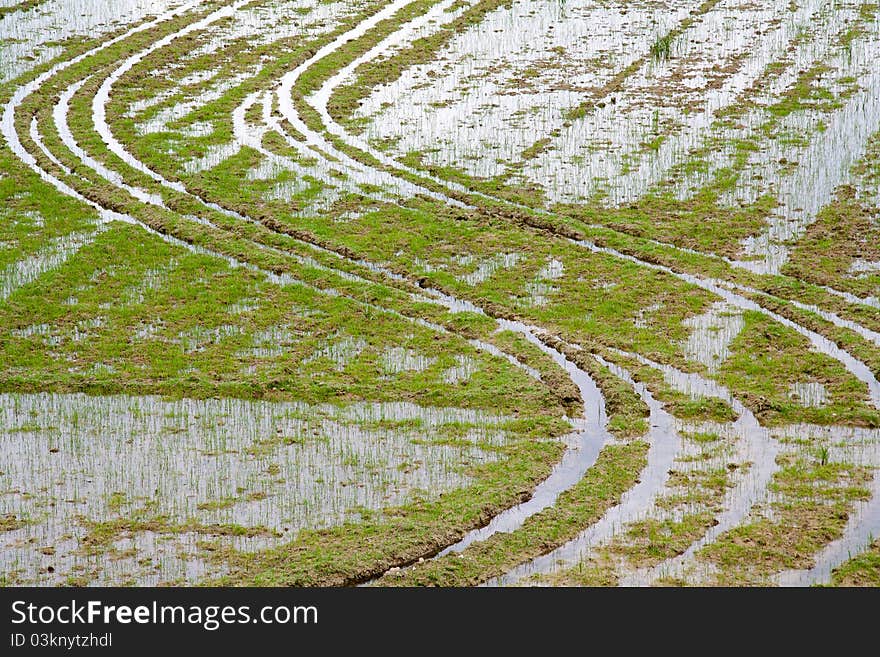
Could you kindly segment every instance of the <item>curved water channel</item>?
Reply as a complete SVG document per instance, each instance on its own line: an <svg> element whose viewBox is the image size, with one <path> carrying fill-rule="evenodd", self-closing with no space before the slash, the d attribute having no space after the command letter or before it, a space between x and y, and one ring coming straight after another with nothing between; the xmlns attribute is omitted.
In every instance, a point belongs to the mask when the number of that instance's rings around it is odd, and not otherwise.
<svg viewBox="0 0 880 657"><path fill-rule="evenodd" d="M767 485L778 466L776 462L779 445L748 409L723 387L698 375L687 374L636 355L621 353L663 373L665 378L677 390L706 397L716 397L729 403L738 416L729 431L742 439L736 442L739 460L753 464L749 471L725 496L724 511L715 517L717 523L680 555L649 569L636 570L620 580L622 586L648 586L659 578L683 573L693 565L693 557L698 549L743 521L755 504L767 496ZM650 394L644 385L632 381L630 374L618 366L610 365L616 374L631 383L651 410L651 429L648 436L652 451L659 452L641 474L639 483L624 495L619 505L611 509L598 521L572 540L556 549L514 569L503 576L489 581L486 586L513 585L536 575L549 574L574 565L588 558L612 540L623 525L643 518L648 514L667 479L675 457L682 449L681 439L675 427L676 422Z"/></svg>
<svg viewBox="0 0 880 657"><path fill-rule="evenodd" d="M601 394L587 374L570 362L561 352L544 344L534 327L496 318L499 328L516 331L543 350L568 372L584 398L586 419L577 426L576 438L548 479L537 488L530 500L497 516L488 526L471 532L460 543L448 547L441 554L459 550L498 531L512 531L529 516L552 504L560 492L574 484L593 463L607 435ZM425 194L460 207L461 201L417 186L388 172L350 158L304 124L292 101L294 84L306 70L353 39L365 34L380 21L392 15L413 1L398 0L324 47L280 81L278 91L279 104L287 121L309 139L310 145L337 160L346 173L368 174L372 183L391 177L396 189ZM716 294L739 309L756 310L807 337L818 350L836 360L867 385L873 405L880 407L880 386L868 367L826 338L795 323L724 287L728 283L686 274L581 240L580 247L653 268ZM44 169L22 145L15 130L15 112L27 96L35 92L54 75L110 45L200 5L197 1L165 14L71 60L58 65L16 91L3 112L3 134L13 151L25 164L60 191L85 202L97 209L104 220L120 220L138 223L150 232L157 233L141 222L99 206ZM247 2L240 2L214 13L153 44L146 50L131 56L105 80L91 103L95 127L108 147L127 164L167 188L205 202L208 207L248 221L254 221L190 194L181 183L167 180L136 159L113 136L106 119L106 106L114 83L150 53L184 35L226 16ZM655 494L662 479L663 466L675 453L668 445L675 442L675 433L668 416L650 395L618 368L614 373L632 383L652 411L651 449L645 478L613 512L622 517ZM69 100L84 83L84 79L67 88L52 114L64 143L80 160L104 179L147 203L162 204L160 196L132 187L77 146L65 125ZM325 103L344 76L342 71L307 101L316 100L318 113L328 123L325 127L352 147L362 150L363 145L330 120ZM855 331L877 344L877 334L827 312L823 318ZM880 521L875 514L865 513L859 527L846 532L869 536L872 530L864 529ZM183 242L163 234L163 239L221 257L234 266L254 266ZM435 293L431 296L452 308L471 308L471 303ZM380 153L377 159L384 164L409 173L408 168ZM758 469L764 473L773 466L772 453L766 453ZM385 42L357 60L358 65L383 51ZM453 192L470 191L460 186L435 179ZM41 142L33 140L45 155L60 165ZM587 530L593 532L592 543L606 531L600 527ZM765 435L755 420L755 440ZM401 42L405 35L397 38L389 38L388 44ZM735 513L729 509L731 520L743 507L738 505ZM282 127L277 121L269 126L280 131ZM602 519L608 527L615 521ZM38 133L32 122L31 135ZM686 554L692 556L696 543ZM385 274L378 266L370 269Z"/></svg>

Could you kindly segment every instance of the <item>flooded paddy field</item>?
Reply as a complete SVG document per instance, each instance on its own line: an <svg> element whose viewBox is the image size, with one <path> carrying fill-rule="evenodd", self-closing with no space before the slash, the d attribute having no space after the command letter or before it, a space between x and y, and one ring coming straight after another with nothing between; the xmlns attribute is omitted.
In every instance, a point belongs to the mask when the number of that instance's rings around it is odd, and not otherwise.
<svg viewBox="0 0 880 657"><path fill-rule="evenodd" d="M880 520L880 133L880 5L858 0L699 1L627 0L193 0L177 2L45 2L0 2L0 579L6 585L864 586L878 584Z"/></svg>

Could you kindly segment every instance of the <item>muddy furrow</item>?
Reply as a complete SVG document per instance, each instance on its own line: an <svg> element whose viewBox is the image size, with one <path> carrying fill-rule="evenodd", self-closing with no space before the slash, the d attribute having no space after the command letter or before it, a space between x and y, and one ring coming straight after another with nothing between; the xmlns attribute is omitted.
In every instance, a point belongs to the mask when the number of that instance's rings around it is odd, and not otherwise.
<svg viewBox="0 0 880 657"><path fill-rule="evenodd" d="M829 286L820 286L821 289L831 294L839 297L854 305L860 305L880 310L880 299L874 296L864 297L860 297L851 293L839 290Z"/></svg>

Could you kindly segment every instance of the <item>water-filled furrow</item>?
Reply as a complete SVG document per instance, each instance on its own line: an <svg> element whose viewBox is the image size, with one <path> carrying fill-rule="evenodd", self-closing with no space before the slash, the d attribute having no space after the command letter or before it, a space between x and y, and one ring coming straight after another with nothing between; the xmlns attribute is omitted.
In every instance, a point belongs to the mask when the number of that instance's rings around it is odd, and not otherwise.
<svg viewBox="0 0 880 657"><path fill-rule="evenodd" d="M527 577L551 572L556 568L583 557L586 550L610 539L624 523L641 517L665 484L676 454L681 448L681 439L675 428L674 419L652 395L644 384L636 382L625 369L599 358L600 363L606 366L617 376L630 384L649 409L649 431L645 438L649 445L646 467L639 473L638 483L624 494L619 503L607 511L598 521L582 532L575 538L552 551L517 567L504 575L486 582L483 586L499 586L512 585Z"/></svg>
<svg viewBox="0 0 880 657"><path fill-rule="evenodd" d="M68 127L67 118L70 100L82 86L84 80L73 84L61 95L53 111L54 121L63 144L80 160L104 179L129 193L142 202L169 210L161 196L128 185L120 174L109 169L104 165L87 154L76 141ZM333 268L322 264L310 257L283 251L254 241L254 245L262 251L292 259L304 266L332 273L348 280L369 284L373 282L346 271ZM196 198L209 208L232 218L265 228L263 224L251 218L195 196L187 193L189 197ZM58 166L69 173L68 169L48 150L40 139L35 117L30 133L42 151ZM316 246L301 240L294 240L299 244L324 253L331 253L335 256L340 257L336 253ZM535 370L526 366L506 354L505 358L534 376ZM479 341L472 341L482 348L497 355L501 353L497 348ZM196 217L189 217L202 223L222 230L221 227L210 221ZM160 177L159 182L171 189L176 189L175 185ZM372 265L371 269L387 276L391 273ZM235 121L236 128L240 129L241 123ZM337 294L334 290L325 290L325 292ZM362 260L356 263L363 265Z"/></svg>
<svg viewBox="0 0 880 657"><path fill-rule="evenodd" d="M53 119L62 143L84 164L106 181L124 190L143 203L170 211L161 196L127 184L119 173L110 169L89 155L77 142L69 128L67 118L70 100L82 86L84 80L73 84L61 94L58 102L53 109ZM321 264L312 258L303 256L259 243L254 241L254 246L263 252L292 259L303 266L333 273L345 279L367 284L372 282L345 271L334 269ZM240 220L263 227L260 223L240 214L229 211L216 205L205 203L209 208ZM224 229L208 219L188 215L187 217L219 230ZM41 148L57 164L69 172L42 144ZM32 128L32 134L39 136L39 131ZM329 289L328 293L339 294Z"/></svg>
<svg viewBox="0 0 880 657"><path fill-rule="evenodd" d="M84 164L113 185L128 192L131 196L144 203L161 207L165 207L161 196L147 192L139 188L127 184L119 173L111 170L89 155L76 141L69 127L67 119L70 101L74 96L91 77L87 77L70 85L65 91L61 93L52 113L54 123L62 143Z"/></svg>
<svg viewBox="0 0 880 657"><path fill-rule="evenodd" d="M5 106L2 119L2 133L11 149L27 166L40 175L42 179L66 195L79 197L77 193L64 183L40 168L35 159L22 145L15 128L15 110L28 96L41 87L50 79L66 69L83 61L89 57L152 27L185 13L201 4L202 0L196 0L164 13L153 20L136 26L112 39L106 41L92 49L73 58L55 65L32 80L16 89L12 96Z"/></svg>
<svg viewBox="0 0 880 657"><path fill-rule="evenodd" d="M731 431L742 438L737 443L738 461L751 464L744 476L725 496L723 510L714 517L714 523L701 538L694 542L681 554L665 561L652 568L636 571L620 579L620 584L624 586L650 585L659 578L681 575L687 572L691 577L699 577L692 569L696 552L727 531L741 524L756 503L763 501L768 495L768 485L773 475L779 468L777 458L781 446L768 429L762 427L755 416L725 388L698 375L682 373L668 366L655 363L642 357L637 357L639 361L662 372L666 381L679 391L724 399L739 416L731 427Z"/></svg>
<svg viewBox="0 0 880 657"><path fill-rule="evenodd" d="M92 118L96 130L110 150L132 168L181 193L185 193L184 186L179 182L168 181L128 153L120 142L116 139L107 123L106 108L113 86L119 79L150 54L170 44L175 40L202 29L221 19L233 16L236 10L250 3L251 0L239 0L231 5L222 8L197 21L191 23L180 30L160 39L147 48L129 57L104 80L92 99Z"/></svg>
<svg viewBox="0 0 880 657"><path fill-rule="evenodd" d="M643 384L633 382L629 374L617 366L612 366L617 375L631 382L651 410L651 421L649 463L640 476L640 483L624 495L620 504L612 508L596 523L585 530L576 538L553 551L518 567L486 584L490 586L514 585L534 576L551 574L589 558L597 549L607 545L624 530L624 525L648 516L665 484L676 455L681 451L681 440L675 428L676 422L650 394ZM724 388L697 375L682 373L670 367L656 363L637 355L617 352L663 372L667 382L680 391L725 399L740 416L730 429L739 437L737 448L741 458L753 462L746 476L728 492L723 503L724 510L715 516L716 524L682 554L652 568L625 574L618 582L623 586L648 585L658 578L683 569L692 564L695 551L744 519L755 503L766 496L768 482L778 467L775 461L778 445L750 412Z"/></svg>
<svg viewBox="0 0 880 657"><path fill-rule="evenodd" d="M103 82L92 100L92 112L95 129L110 150L127 164L162 185L180 193L187 193L183 183L169 180L132 155L115 136L107 122L106 110L114 85L148 56L171 44L176 40L194 32L199 31L223 19L234 16L237 10L251 3L245 0L240 1L209 15L177 32L170 34L156 42L145 50L135 53L122 62ZM374 185L389 181L378 180L371 172L361 171L353 178ZM301 143L291 138L290 145L306 154ZM351 173L349 166L347 171L338 165L331 168L340 172ZM243 116L241 105L235 114Z"/></svg>
<svg viewBox="0 0 880 657"><path fill-rule="evenodd" d="M304 100L317 111L327 131L359 150L368 154L382 164L393 169L406 171L411 174L442 184L449 189L462 193L472 193L466 187L452 182L436 179L425 172L407 166L372 147L365 141L349 133L332 118L328 109L330 99L338 87L349 79L358 67L388 53L391 49L401 46L414 38L418 30L429 23L445 16L445 20L452 20L455 16L447 9L456 3L451 0L445 0L424 13L404 24L396 31L334 74L316 91ZM294 105L282 103L281 107L286 119L291 120L290 113L296 111ZM313 140L321 137L306 127L296 114L297 125L309 131L309 138ZM351 39L363 36L367 30L355 29ZM338 156L339 150L327 143L328 148L333 148L334 155ZM438 198L433 192L432 197Z"/></svg>
<svg viewBox="0 0 880 657"><path fill-rule="evenodd" d="M666 266L644 261L607 247L601 247L585 240L570 240L594 253L602 253L665 273L717 295L737 308L759 312L779 323L794 330L808 339L817 350L839 362L858 379L866 384L871 402L876 408L880 408L880 384L868 366L854 357L827 338L761 306L756 302L735 293L724 287L725 282L676 271Z"/></svg>
<svg viewBox="0 0 880 657"><path fill-rule="evenodd" d="M36 116L32 117L29 132L29 136L31 140L38 148L43 155L55 166L67 176L71 177L75 175L72 171L55 156L46 146L43 141L38 128L38 121Z"/></svg>
<svg viewBox="0 0 880 657"><path fill-rule="evenodd" d="M520 322L508 320L498 320L499 330L513 331L520 334L554 360L569 376L577 386L583 401L584 418L574 421L575 430L566 440L568 448L549 476L538 485L527 500L504 511L494 517L487 524L469 531L457 542L445 548L431 558L437 559L452 553L460 553L473 543L483 541L498 533L509 533L518 530L528 518L552 506L561 493L577 484L595 463L602 448L610 436L607 427L607 418L603 395L591 377L557 349L549 346L537 336L538 329ZM461 303L454 299L438 293L442 301L451 305ZM362 584L368 586L387 573L383 573Z"/></svg>
<svg viewBox="0 0 880 657"><path fill-rule="evenodd" d="M419 194L462 208L466 206L461 202L360 162L335 147L320 133L310 128L300 117L294 102L294 87L303 74L327 56L332 54L349 42L361 37L383 20L393 17L398 12L416 0L395 0L393 2L321 48L311 57L283 76L278 84L277 95L279 108L283 117L288 121L295 131L304 137L311 148L317 153L346 165L352 170L366 172L374 176L373 184L382 185L387 184L403 193L414 195ZM289 144L296 147L296 140L283 129L281 134ZM272 127L281 128L280 124L275 123Z"/></svg>
<svg viewBox="0 0 880 657"><path fill-rule="evenodd" d="M853 321L843 318L836 314L811 304L806 304L792 299L787 301L797 308L809 312L816 314L838 327L849 329L875 345L880 346L880 333L876 332ZM733 284L731 287L747 294L762 294L757 290L744 285ZM831 288L822 288L829 292ZM852 299L846 299L852 303Z"/></svg>
<svg viewBox="0 0 880 657"><path fill-rule="evenodd" d="M453 552L460 552L472 543L481 541L498 532L512 532L519 528L527 518L553 505L561 492L575 485L595 462L602 447L609 438L603 396L593 380L581 369L559 351L548 346L536 337L534 328L519 322L499 320L500 328L520 333L550 357L565 370L577 386L583 399L585 420L578 422L577 430L570 440L575 445L574 449L569 449L549 477L534 490L530 499L497 515L485 526L471 531L460 540L439 553L438 558Z"/></svg>
<svg viewBox="0 0 880 657"><path fill-rule="evenodd" d="M270 129L280 134L284 132L272 112L272 95L269 91L251 93L232 113L233 137L237 143L255 150L270 162L285 170L303 176L313 176L328 185L377 200L390 203L395 203L398 198L387 192L365 192L359 185L373 185L374 177L359 170L354 170L334 160L321 158L319 166L309 168L289 158L274 153L263 145L263 138ZM250 109L259 102L262 104L262 120L265 125L256 129L249 125L245 117ZM315 156L304 142L291 138L286 140L289 145L295 148L300 155L311 158ZM329 177L326 171L332 171L345 176L345 181Z"/></svg>

